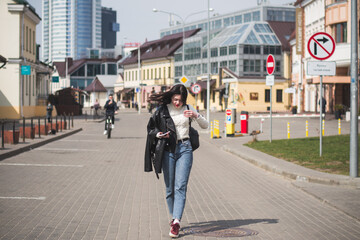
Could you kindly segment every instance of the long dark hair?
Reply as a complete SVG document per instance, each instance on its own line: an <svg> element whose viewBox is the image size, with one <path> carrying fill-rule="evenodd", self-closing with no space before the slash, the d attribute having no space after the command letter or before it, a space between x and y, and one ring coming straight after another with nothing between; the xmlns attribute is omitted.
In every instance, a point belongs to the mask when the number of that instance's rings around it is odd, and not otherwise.
<svg viewBox="0 0 360 240"><path fill-rule="evenodd" d="M183 103L183 105L186 105L186 102L188 93L186 87L182 84L177 84L173 86L166 92L155 93L153 94L149 97L150 101L155 101L159 103L160 104L167 104L171 103L171 99L173 95L178 94L182 95L181 96L181 99Z"/></svg>

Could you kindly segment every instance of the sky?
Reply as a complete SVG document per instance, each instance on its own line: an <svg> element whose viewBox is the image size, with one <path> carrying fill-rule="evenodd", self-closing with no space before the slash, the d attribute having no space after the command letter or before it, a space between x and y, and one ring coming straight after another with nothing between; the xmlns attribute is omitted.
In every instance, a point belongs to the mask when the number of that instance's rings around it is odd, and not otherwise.
<svg viewBox="0 0 360 240"><path fill-rule="evenodd" d="M122 44L125 42L145 42L145 40L154 40L160 38L160 29L166 28L170 25L168 22L169 18L168 14L160 13L154 13L151 9L156 8L163 11L172 12L184 18L193 13L205 10L207 10L208 0L130 0L125 1L121 0L102 0L102 6L110 8L117 11L117 21L120 25L120 32L117 33L117 44ZM258 0L210 0L210 7L215 10L210 14L220 14L220 15L254 7L257 5ZM41 8L42 0L27 0L36 10L37 14L41 17ZM190 22L201 19L207 18L207 13L203 13L189 17L186 22ZM271 3L279 5L292 3L296 0L266 0ZM38 44L41 44L41 23L38 23L36 38Z"/></svg>

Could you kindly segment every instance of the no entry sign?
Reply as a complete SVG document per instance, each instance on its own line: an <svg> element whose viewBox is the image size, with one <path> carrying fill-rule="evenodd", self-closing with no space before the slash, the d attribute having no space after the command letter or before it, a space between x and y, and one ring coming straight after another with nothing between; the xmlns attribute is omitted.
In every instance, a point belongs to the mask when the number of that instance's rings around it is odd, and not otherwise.
<svg viewBox="0 0 360 240"><path fill-rule="evenodd" d="M274 56L270 54L269 56L268 54L266 65L266 67L268 75L272 75L274 73L275 67L275 61Z"/></svg>
<svg viewBox="0 0 360 240"><path fill-rule="evenodd" d="M227 109L226 111L226 115L230 116L232 114L232 110L231 109Z"/></svg>
<svg viewBox="0 0 360 240"><path fill-rule="evenodd" d="M332 56L335 50L335 42L333 38L327 33L323 32L319 32L311 36L308 42L308 44L307 48L310 55L314 58L318 60L325 60Z"/></svg>

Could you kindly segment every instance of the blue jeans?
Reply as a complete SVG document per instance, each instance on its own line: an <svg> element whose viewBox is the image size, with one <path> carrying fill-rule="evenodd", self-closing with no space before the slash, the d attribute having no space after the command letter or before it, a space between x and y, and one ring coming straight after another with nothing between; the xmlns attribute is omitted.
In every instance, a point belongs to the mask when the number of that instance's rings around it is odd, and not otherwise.
<svg viewBox="0 0 360 240"><path fill-rule="evenodd" d="M166 151L164 153L162 166L164 175L164 179L166 188L166 199L170 215L172 215L173 219L177 219L181 220L185 205L186 199L187 186L189 178L193 160L193 156L191 144L189 140L185 141L177 144L175 153L171 153Z"/></svg>

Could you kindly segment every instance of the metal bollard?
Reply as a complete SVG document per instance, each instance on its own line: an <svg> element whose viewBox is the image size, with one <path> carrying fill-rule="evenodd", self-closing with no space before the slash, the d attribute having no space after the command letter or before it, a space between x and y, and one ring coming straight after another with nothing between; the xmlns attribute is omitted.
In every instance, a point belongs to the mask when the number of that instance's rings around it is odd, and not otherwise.
<svg viewBox="0 0 360 240"><path fill-rule="evenodd" d="M55 118L56 120L56 132L58 132L58 123L57 114Z"/></svg>
<svg viewBox="0 0 360 240"><path fill-rule="evenodd" d="M62 133L62 116L60 114L60 130Z"/></svg>
<svg viewBox="0 0 360 240"><path fill-rule="evenodd" d="M74 114L72 112L71 116L72 116L71 120L72 118L72 126L71 126L73 129L74 125Z"/></svg>
<svg viewBox="0 0 360 240"><path fill-rule="evenodd" d="M213 126L213 122L211 121L210 135L210 139L213 139L213 130L214 132Z"/></svg>
<svg viewBox="0 0 360 240"><path fill-rule="evenodd" d="M41 137L40 132L40 116L38 119L38 133L39 139Z"/></svg>
<svg viewBox="0 0 360 240"><path fill-rule="evenodd" d="M288 139L290 139L290 124L288 121L287 126L287 131Z"/></svg>
<svg viewBox="0 0 360 240"><path fill-rule="evenodd" d="M25 117L23 117L23 142L25 142Z"/></svg>
<svg viewBox="0 0 360 240"><path fill-rule="evenodd" d="M13 122L13 144L15 144L15 119Z"/></svg>
<svg viewBox="0 0 360 240"><path fill-rule="evenodd" d="M4 121L1 121L2 129L2 135L1 133L2 137L1 135L2 139L2 148L4 148L4 134L5 136L4 131L4 125L5 125Z"/></svg>
<svg viewBox="0 0 360 240"><path fill-rule="evenodd" d="M338 122L338 134L341 135L341 120L339 117Z"/></svg>
<svg viewBox="0 0 360 240"><path fill-rule="evenodd" d="M30 129L31 138L32 138L33 134L35 139L35 129L33 127L33 117L31 117L31 131ZM34 133L33 132L34 130Z"/></svg>
<svg viewBox="0 0 360 240"><path fill-rule="evenodd" d="M47 127L46 116L44 119L45 127L44 125L45 131L45 135L47 135Z"/></svg>
<svg viewBox="0 0 360 240"><path fill-rule="evenodd" d="M70 112L68 115L68 128L70 131L70 119L71 121L70 116Z"/></svg>
<svg viewBox="0 0 360 240"><path fill-rule="evenodd" d="M306 137L308 137L308 121L306 121Z"/></svg>

